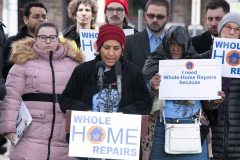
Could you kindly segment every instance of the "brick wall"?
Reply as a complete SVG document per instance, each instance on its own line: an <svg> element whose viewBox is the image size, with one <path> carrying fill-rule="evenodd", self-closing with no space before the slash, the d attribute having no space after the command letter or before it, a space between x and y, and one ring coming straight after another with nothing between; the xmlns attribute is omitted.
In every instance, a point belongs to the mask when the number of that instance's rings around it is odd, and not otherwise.
<svg viewBox="0 0 240 160"><path fill-rule="evenodd" d="M62 23L63 17L62 19L63 15L63 9L67 10L66 9L66 6L63 6L62 1L63 0L48 0L46 3L46 0L42 0L41 2L45 5L48 11L48 17L49 17L48 21L52 22L57 25L58 28L60 32L63 30L62 24L63 22Z"/></svg>

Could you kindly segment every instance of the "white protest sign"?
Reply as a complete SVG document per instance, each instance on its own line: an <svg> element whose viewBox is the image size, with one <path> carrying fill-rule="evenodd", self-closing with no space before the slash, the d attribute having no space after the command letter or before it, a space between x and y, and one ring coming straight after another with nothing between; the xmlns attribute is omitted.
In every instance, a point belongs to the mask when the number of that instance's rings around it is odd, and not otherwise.
<svg viewBox="0 0 240 160"><path fill-rule="evenodd" d="M141 115L135 115L116 113L87 112L77 111L72 111L71 116L70 136L69 143L69 156L78 157L107 158L114 159L137 160L139 159L140 140L141 128Z"/></svg>
<svg viewBox="0 0 240 160"><path fill-rule="evenodd" d="M161 75L161 80L159 90L159 99L172 100L202 100L219 99L221 96L217 96L217 92L221 90L221 65L218 60L210 59L184 59L179 60L159 60L159 72Z"/></svg>
<svg viewBox="0 0 240 160"><path fill-rule="evenodd" d="M85 61L88 61L93 60L98 53L97 52L97 47L96 43L98 35L99 30L85 29L80 29L80 33L79 31L80 37L81 49L85 57ZM124 32L126 36L129 35L134 34L134 29L124 29Z"/></svg>
<svg viewBox="0 0 240 160"><path fill-rule="evenodd" d="M221 38L214 38L213 48L212 53L212 59L217 59L221 61L222 65L222 76L225 77L240 78L240 41L239 39Z"/></svg>

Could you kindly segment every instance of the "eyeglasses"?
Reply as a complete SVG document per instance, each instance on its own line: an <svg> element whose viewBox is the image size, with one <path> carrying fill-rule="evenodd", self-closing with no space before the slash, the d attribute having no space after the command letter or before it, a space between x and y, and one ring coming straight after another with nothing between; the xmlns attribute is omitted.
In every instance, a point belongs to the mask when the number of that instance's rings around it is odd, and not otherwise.
<svg viewBox="0 0 240 160"><path fill-rule="evenodd" d="M234 28L229 25L225 25L224 27L226 30L227 31L232 31L230 30L234 29L234 31L237 35L238 34L240 33L240 27Z"/></svg>
<svg viewBox="0 0 240 160"><path fill-rule="evenodd" d="M45 15L33 15L31 18L39 20L41 18L45 20L49 18Z"/></svg>
<svg viewBox="0 0 240 160"><path fill-rule="evenodd" d="M51 42L55 42L57 39L57 35L46 36L44 35L41 35L37 36L41 42L46 42L48 38L50 41Z"/></svg>
<svg viewBox="0 0 240 160"><path fill-rule="evenodd" d="M107 13L112 14L113 14L115 10L117 14L119 14L123 13L124 9L122 8L118 8L116 9L112 8L108 8L106 9Z"/></svg>
<svg viewBox="0 0 240 160"><path fill-rule="evenodd" d="M212 22L215 18L216 21L221 21L223 17L207 17L208 21Z"/></svg>
<svg viewBox="0 0 240 160"><path fill-rule="evenodd" d="M156 16L157 20L161 20L165 18L167 15L166 16L162 15L148 14L147 13L147 17L150 19L154 19Z"/></svg>

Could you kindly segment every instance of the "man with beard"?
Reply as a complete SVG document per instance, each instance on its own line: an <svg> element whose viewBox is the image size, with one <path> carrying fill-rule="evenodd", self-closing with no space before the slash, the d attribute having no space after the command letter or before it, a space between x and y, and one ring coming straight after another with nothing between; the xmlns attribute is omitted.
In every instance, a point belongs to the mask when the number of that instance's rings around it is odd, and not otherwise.
<svg viewBox="0 0 240 160"><path fill-rule="evenodd" d="M133 62L134 63L141 69L142 69L147 58L151 52L153 52L160 43L165 33L164 28L166 24L169 20L171 16L169 14L169 4L167 0L149 0L146 5L144 15L145 18L147 23L147 26L143 31L133 35L127 36L126 43L123 56L129 61Z"/></svg>
<svg viewBox="0 0 240 160"><path fill-rule="evenodd" d="M230 6L228 2L224 0L212 0L210 1L209 1L206 7L206 22L208 30L200 35L196 36L192 38L192 43L195 49L198 53L202 53L207 51L210 50L213 42L213 38L218 36L218 30L217 30L219 22L220 22L224 15L228 13L230 10Z"/></svg>
<svg viewBox="0 0 240 160"><path fill-rule="evenodd" d="M12 43L14 43L14 42L27 37L34 37L35 29L38 24L47 20L47 10L45 6L40 2L29 2L24 5L23 14L24 15L23 18L25 24L20 27L17 34L8 38L5 43L3 49L3 67L2 74L4 79L6 80L7 76L9 71L13 65L13 63L9 61L9 57L11 53L12 47Z"/></svg>
<svg viewBox="0 0 240 160"><path fill-rule="evenodd" d="M133 29L132 27L128 26L128 20L126 16L128 15L128 5L127 0L106 0L105 7L104 12L105 10L105 19L106 23L111 24L118 26L123 29ZM139 32L135 29L134 28L134 33L138 33Z"/></svg>

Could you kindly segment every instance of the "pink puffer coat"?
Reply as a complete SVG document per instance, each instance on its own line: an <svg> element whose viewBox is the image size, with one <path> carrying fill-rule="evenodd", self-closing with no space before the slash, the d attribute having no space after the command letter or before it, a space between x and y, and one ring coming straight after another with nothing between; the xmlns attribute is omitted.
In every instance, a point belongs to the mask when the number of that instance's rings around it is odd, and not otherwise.
<svg viewBox="0 0 240 160"><path fill-rule="evenodd" d="M51 71L49 56L49 52L39 49L35 44L34 38L27 38L22 40L18 41L13 44L13 50L10 58L15 64L11 69L7 78L6 86L7 90L7 94L3 101L3 103L0 108L0 130L1 134L14 133L16 132L16 120L18 113L20 103L23 95L30 93L36 93L53 94L52 69ZM18 143L11 146L9 159L14 160L47 160L48 152L50 146L50 160L60 160L75 159L72 157L68 157L68 145L65 139L65 115L61 112L59 104L55 104L55 113L53 109L54 106L52 102L34 101L24 101L33 119L30 125ZM80 51L76 51L70 41L69 40L59 44L57 50L53 52L53 58L52 63L55 76L55 90L56 94L61 94L69 79L74 68L83 61L83 57ZM52 126L54 128L52 134L52 138L50 138ZM55 115L55 122L53 122L54 117Z"/></svg>

